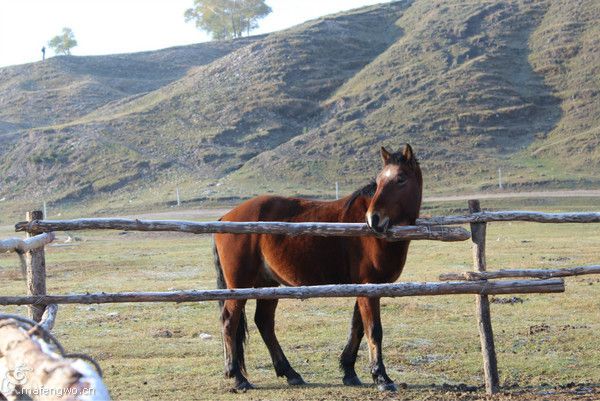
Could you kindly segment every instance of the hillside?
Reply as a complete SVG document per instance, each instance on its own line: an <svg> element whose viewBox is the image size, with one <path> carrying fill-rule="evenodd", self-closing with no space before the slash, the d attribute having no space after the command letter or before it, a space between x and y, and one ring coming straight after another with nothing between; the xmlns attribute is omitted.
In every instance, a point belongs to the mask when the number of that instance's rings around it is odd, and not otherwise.
<svg viewBox="0 0 600 401"><path fill-rule="evenodd" d="M93 211L162 204L173 200L175 187L179 187L186 201L243 197L263 192L330 196L336 180L347 192L374 174L378 167L378 148L382 143L393 148L409 141L417 151L425 171L426 193L451 194L468 190L493 190L497 185L497 170L502 167L505 185L513 189L600 187L600 80L600 5L595 1L507 1L503 2L414 0L389 3L325 17L273 34L132 54L88 57L58 57L41 62L0 69L0 150L2 181L0 192L6 206L38 205L43 199L55 205L79 204Z"/></svg>

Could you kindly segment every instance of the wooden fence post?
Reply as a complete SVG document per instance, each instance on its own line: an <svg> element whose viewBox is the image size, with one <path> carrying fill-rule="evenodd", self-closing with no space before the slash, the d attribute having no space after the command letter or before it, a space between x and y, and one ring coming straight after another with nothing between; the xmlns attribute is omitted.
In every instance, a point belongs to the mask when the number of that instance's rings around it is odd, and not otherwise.
<svg viewBox="0 0 600 401"><path fill-rule="evenodd" d="M45 255L44 247L40 247L26 252L26 270L28 295L46 295L46 278ZM29 308L29 315L31 319L40 322L45 309L44 305L31 305ZM34 220L40 220L44 217L42 211L33 211L26 214L26 219L29 223ZM36 232L28 231L27 233L27 237L31 237L37 234Z"/></svg>
<svg viewBox="0 0 600 401"><path fill-rule="evenodd" d="M499 378L497 365L497 361L494 343L489 300L487 295L476 295L476 304L478 325L482 350L486 392L488 394L493 394L499 392ZM486 270L485 248L486 234L486 223L470 223L473 246L474 270L481 272ZM470 213L476 213L481 211L479 200L469 200L468 203Z"/></svg>

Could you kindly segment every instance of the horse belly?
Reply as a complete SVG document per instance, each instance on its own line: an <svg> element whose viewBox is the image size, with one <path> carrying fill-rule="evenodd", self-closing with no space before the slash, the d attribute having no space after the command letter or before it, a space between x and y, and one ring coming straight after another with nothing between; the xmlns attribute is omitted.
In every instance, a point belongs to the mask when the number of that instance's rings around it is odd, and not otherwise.
<svg viewBox="0 0 600 401"><path fill-rule="evenodd" d="M292 286L349 283L351 279L350 268L348 264L348 255L339 239L334 238L266 236L261 243L264 273L281 284Z"/></svg>

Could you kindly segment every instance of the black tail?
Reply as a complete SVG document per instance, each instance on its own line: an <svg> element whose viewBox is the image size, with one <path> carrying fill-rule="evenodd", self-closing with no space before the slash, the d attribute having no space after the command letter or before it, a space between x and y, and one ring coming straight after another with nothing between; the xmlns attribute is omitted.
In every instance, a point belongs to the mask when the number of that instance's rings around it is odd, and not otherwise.
<svg viewBox="0 0 600 401"><path fill-rule="evenodd" d="M246 374L245 360L244 355L244 345L247 339L248 333L247 321L244 308L241 315L237 331L236 340L236 344L239 366L243 373ZM227 287L222 268L219 255L217 249L216 244L213 237L213 256L216 273L216 283L218 289L226 289ZM221 315L221 321L222 321L224 301L220 299L219 304L219 308Z"/></svg>
<svg viewBox="0 0 600 401"><path fill-rule="evenodd" d="M217 250L216 243L213 236L213 257L216 274L216 283L218 289L225 289L227 288L222 268L219 255ZM219 300L219 305L221 312L224 305L224 300Z"/></svg>

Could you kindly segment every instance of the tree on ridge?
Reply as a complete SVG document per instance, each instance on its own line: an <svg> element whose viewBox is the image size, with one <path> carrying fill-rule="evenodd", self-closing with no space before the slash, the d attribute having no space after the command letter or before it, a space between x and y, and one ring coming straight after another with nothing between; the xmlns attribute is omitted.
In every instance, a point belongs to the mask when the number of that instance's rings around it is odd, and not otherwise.
<svg viewBox="0 0 600 401"><path fill-rule="evenodd" d="M194 0L194 6L186 10L184 14L186 22L194 21L196 27L209 33L215 40L228 39L241 37L245 32L248 36L251 30L258 28L258 20L267 16L272 10L265 2L265 0Z"/></svg>

